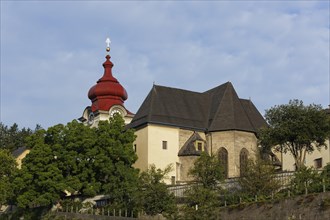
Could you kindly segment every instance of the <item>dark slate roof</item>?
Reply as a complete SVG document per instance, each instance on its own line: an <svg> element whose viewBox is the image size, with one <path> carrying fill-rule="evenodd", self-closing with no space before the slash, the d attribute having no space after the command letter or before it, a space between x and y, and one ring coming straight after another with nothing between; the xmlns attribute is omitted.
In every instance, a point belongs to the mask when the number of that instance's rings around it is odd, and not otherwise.
<svg viewBox="0 0 330 220"><path fill-rule="evenodd" d="M130 124L128 127L133 128L137 128L145 125L149 123L161 124L197 130L210 131L238 130L255 132L262 126L266 126L266 122L251 101L242 99L238 97L231 83L228 82L203 93L196 92L156 85L154 85Z"/></svg>
<svg viewBox="0 0 330 220"><path fill-rule="evenodd" d="M200 156L201 152L201 151L196 150L195 145L195 141L200 141L204 142L204 148L207 153L207 148L206 143L200 136L197 132L194 132L192 135L186 142L180 150L178 154L178 156Z"/></svg>
<svg viewBox="0 0 330 220"><path fill-rule="evenodd" d="M24 146L22 147L20 147L13 151L12 154L16 159L18 157L26 150L28 149Z"/></svg>

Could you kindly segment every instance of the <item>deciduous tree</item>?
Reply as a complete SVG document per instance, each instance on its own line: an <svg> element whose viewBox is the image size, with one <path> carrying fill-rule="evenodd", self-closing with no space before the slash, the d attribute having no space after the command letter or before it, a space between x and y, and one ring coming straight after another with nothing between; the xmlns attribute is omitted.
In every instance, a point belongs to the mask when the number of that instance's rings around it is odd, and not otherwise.
<svg viewBox="0 0 330 220"><path fill-rule="evenodd" d="M239 178L239 182L242 192L247 194L249 196L259 196L261 195L268 196L280 188L280 183L275 177L275 167L268 161L262 160L259 156L254 160L249 158L247 165L245 169L244 175Z"/></svg>
<svg viewBox="0 0 330 220"><path fill-rule="evenodd" d="M260 130L259 134L258 134L261 145L268 148L274 147L275 150L284 153L290 152L293 156L298 169L304 168L305 154L326 146L325 141L330 136L330 120L321 106L312 104L307 106L304 105L302 101L296 100L291 100L289 104L279 105L267 110L265 116L267 122L269 126Z"/></svg>
<svg viewBox="0 0 330 220"><path fill-rule="evenodd" d="M174 195L169 192L166 185L164 181L167 176L172 169L172 166L168 166L163 170L158 168L153 164L149 166L148 171L144 171L140 174L141 188L142 186L141 193L141 199L142 207L146 214L154 216L158 214L162 214L165 216L170 216L176 213L176 205Z"/></svg>
<svg viewBox="0 0 330 220"><path fill-rule="evenodd" d="M25 207L47 206L52 204L62 198L68 193L85 197L95 196L97 194L107 194L111 196L110 200L121 208L128 208L135 202L134 198L134 194L137 190L138 176L138 170L132 167L137 158L132 145L135 138L133 130L125 130L123 120L119 115L115 115L109 122L102 120L97 128L91 128L75 121L73 121L64 126L60 124L49 128L46 130L40 130L30 137L27 144L32 148L31 151L24 160L20 175L15 180L17 192L17 202L20 207Z"/></svg>
<svg viewBox="0 0 330 220"><path fill-rule="evenodd" d="M218 219L220 189L219 184L224 180L223 169L220 164L217 158L213 155L209 155L206 153L202 153L200 157L196 160L193 167L188 173L194 178L195 184L185 193L187 201L187 205L184 209L184 214L186 219Z"/></svg>

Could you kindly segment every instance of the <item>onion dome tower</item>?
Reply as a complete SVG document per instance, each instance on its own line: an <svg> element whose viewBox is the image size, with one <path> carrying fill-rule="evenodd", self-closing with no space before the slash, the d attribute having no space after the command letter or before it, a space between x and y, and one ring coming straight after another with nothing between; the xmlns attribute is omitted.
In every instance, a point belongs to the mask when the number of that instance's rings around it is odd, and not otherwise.
<svg viewBox="0 0 330 220"><path fill-rule="evenodd" d="M97 121L102 120L107 120L115 113L121 114L121 115L125 120L126 124L130 122L134 115L125 109L124 105L124 101L128 98L126 90L112 74L112 69L114 65L110 60L111 56L109 55L110 49L110 40L108 37L106 41L107 45L106 52L107 50L106 60L103 64L104 70L103 76L99 79L95 85L91 87L88 93L88 97L91 101L93 105L86 107L82 117L78 119L83 122L86 122L90 125L97 126Z"/></svg>

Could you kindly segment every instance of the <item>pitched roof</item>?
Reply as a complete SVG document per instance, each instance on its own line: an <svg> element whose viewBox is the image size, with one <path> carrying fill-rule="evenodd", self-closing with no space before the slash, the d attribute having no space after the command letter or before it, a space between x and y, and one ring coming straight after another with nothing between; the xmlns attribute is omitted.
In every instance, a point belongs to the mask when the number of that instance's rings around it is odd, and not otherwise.
<svg viewBox="0 0 330 220"><path fill-rule="evenodd" d="M12 154L15 158L19 157L23 152L24 154L25 149L26 150L28 149L24 146L22 147L20 147L13 151Z"/></svg>
<svg viewBox="0 0 330 220"><path fill-rule="evenodd" d="M161 124L197 130L219 131L228 130L239 130L255 132L259 127L266 125L265 121L251 101L247 100L239 99L231 83L228 82L203 93L196 92L180 89L154 85L130 124L128 127L135 128L142 126L148 123Z"/></svg>
<svg viewBox="0 0 330 220"><path fill-rule="evenodd" d="M195 143L196 141L200 141L204 142L204 146L206 153L207 151L206 142L203 140L197 132L194 132L191 137L187 140L185 144L183 145L178 154L178 156L200 156L201 152L201 151L196 150Z"/></svg>

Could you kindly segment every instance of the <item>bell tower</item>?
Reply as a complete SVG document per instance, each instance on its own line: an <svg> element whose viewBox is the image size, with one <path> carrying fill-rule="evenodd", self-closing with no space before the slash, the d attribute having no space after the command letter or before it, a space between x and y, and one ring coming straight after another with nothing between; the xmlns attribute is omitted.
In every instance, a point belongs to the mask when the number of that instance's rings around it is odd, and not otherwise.
<svg viewBox="0 0 330 220"><path fill-rule="evenodd" d="M128 96L126 90L112 74L112 69L114 65L110 60L110 40L108 37L106 41L107 46L106 49L107 53L105 58L107 59L103 64L104 69L104 73L102 77L97 81L95 85L91 87L88 93L88 97L91 101L91 106L87 106L84 111L82 117L79 118L79 120L87 125L93 126L97 126L99 120L107 120L111 117L116 113L121 115L125 121L125 125L126 124L130 123L134 115L125 108L124 103Z"/></svg>

